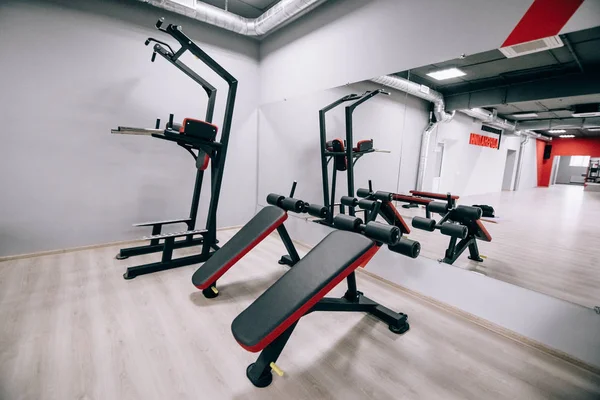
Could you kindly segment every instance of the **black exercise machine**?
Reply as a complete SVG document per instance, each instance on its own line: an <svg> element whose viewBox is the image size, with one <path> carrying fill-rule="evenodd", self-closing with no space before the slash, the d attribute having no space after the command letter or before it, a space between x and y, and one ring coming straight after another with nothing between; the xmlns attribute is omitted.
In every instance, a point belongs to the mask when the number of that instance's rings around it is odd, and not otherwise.
<svg viewBox="0 0 600 400"><path fill-rule="evenodd" d="M453 207L448 203L433 201L426 206L429 213L436 213L443 217L437 222L431 218L425 218L417 216L413 217L412 224L414 228L425 230L431 232L437 229L443 234L450 237L449 244L445 252L445 257L439 261L449 264L453 264L460 255L468 248L469 252L468 258L482 263L483 259L480 255L477 243L477 239L489 242L493 239L481 221L482 211L480 208L460 205Z"/></svg>
<svg viewBox="0 0 600 400"><path fill-rule="evenodd" d="M197 269L192 278L192 284L202 291L203 295L208 298L215 298L219 292L216 286L217 280L224 274L244 256L276 229L286 249L288 254L281 257L278 263L293 266L301 260L284 224L288 216L288 212L305 213L318 218L325 218L328 210L323 206L308 203L293 197L296 187L296 182L294 182L289 197L272 193L267 196L267 201L270 205L265 207L260 211L245 225L209 260Z"/></svg>
<svg viewBox="0 0 600 400"><path fill-rule="evenodd" d="M347 95L328 105L319 111L320 142L323 192L323 204L329 211L327 218L315 221L323 224L331 226L333 222L336 195L335 195L337 175L337 171L347 171L347 177L348 197L354 197L354 166L358 159L366 154L378 151L373 148L373 140L361 140L353 147L353 123L352 118L354 110L361 104L379 94L390 95L386 91L379 89L374 91L368 91L361 95L353 94ZM346 136L345 140L337 139L327 142L326 121L326 113L336 107L348 101L355 101L345 108L345 124ZM331 191L329 186L328 165L333 158L333 167L331 185ZM350 206L349 215L354 215L354 207Z"/></svg>
<svg viewBox="0 0 600 400"><path fill-rule="evenodd" d="M334 217L332 226L341 230L334 231L326 237L238 316L232 323L232 332L237 342L245 349L251 352L261 352L256 362L248 366L246 373L249 380L257 387L266 387L273 381L271 370L282 373L275 363L290 337L300 318L315 311L344 312L367 312L388 325L389 329L396 334L401 334L409 330L408 315L401 313L397 313L364 296L357 288L355 274L356 267L365 266L383 244L387 244L390 250L396 251L401 235L400 228L368 220L365 224L359 217L341 214ZM344 296L340 298L323 297L345 278L348 288ZM360 203L369 211L370 219L377 216L377 204L368 205L369 200L364 200Z"/></svg>
<svg viewBox="0 0 600 400"><path fill-rule="evenodd" d="M216 217L232 120L238 81L235 78L184 34L180 26L169 24L166 29L161 28L165 19L161 18L156 24L156 28L177 40L181 47L175 52L167 43L149 37L144 44L155 43L151 60L154 63L157 53L201 86L208 95L208 100L205 121L187 118L180 124L174 123L172 113L165 130L160 130L160 120L157 120L155 129L144 129L121 127L110 132L117 134L127 134L150 135L156 138L174 142L188 151L196 161L197 172L189 217L180 219L141 223L133 226L152 226L152 234L143 238L150 241L148 245L121 249L116 258L122 259L143 254L162 252L162 261L128 268L123 278L130 279L140 275L207 261L219 248L216 236ZM218 128L212 122L216 96L216 88L209 83L180 60L181 56L188 51L195 56L227 82L228 88L224 119L219 142L215 141ZM210 164L211 177L211 196L205 230L196 229L196 220L204 172ZM172 259L173 249L189 247L202 244L201 254ZM163 225L185 223L187 230L181 232L162 234Z"/></svg>

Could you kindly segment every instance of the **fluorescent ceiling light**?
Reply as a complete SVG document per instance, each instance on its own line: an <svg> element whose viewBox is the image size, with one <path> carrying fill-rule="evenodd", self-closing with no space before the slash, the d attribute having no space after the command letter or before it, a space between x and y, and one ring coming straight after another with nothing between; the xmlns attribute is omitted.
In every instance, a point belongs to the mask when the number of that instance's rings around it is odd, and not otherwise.
<svg viewBox="0 0 600 400"><path fill-rule="evenodd" d="M600 131L600 127L595 127L593 128L588 128L587 130L591 132L596 132Z"/></svg>
<svg viewBox="0 0 600 400"><path fill-rule="evenodd" d="M440 70L426 74L429 76L437 80L444 80L457 77L467 75L464 72L456 68L450 68L448 69Z"/></svg>
<svg viewBox="0 0 600 400"><path fill-rule="evenodd" d="M538 114L534 113L522 113L518 114L512 114L512 117L517 118L534 118L538 116Z"/></svg>
<svg viewBox="0 0 600 400"><path fill-rule="evenodd" d="M573 138L576 136L574 135L564 134L566 135L561 135L558 137L563 138Z"/></svg>
<svg viewBox="0 0 600 400"><path fill-rule="evenodd" d="M552 129L547 132L549 133L557 134L566 133L566 130L562 129Z"/></svg>

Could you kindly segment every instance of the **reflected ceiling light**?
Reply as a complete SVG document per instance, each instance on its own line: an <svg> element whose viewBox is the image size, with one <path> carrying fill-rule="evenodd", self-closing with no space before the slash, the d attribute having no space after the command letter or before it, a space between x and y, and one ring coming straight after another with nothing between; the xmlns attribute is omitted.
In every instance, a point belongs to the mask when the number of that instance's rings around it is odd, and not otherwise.
<svg viewBox="0 0 600 400"><path fill-rule="evenodd" d="M563 138L574 138L575 136L576 135L564 134L566 135L561 135L558 137Z"/></svg>
<svg viewBox="0 0 600 400"><path fill-rule="evenodd" d="M591 132L598 132L600 131L600 127L594 127L592 128L588 128L587 130Z"/></svg>
<svg viewBox="0 0 600 400"><path fill-rule="evenodd" d="M538 114L532 112L530 113L526 113L512 114L512 117L517 118L534 118L538 116Z"/></svg>
<svg viewBox="0 0 600 400"><path fill-rule="evenodd" d="M557 134L566 133L566 130L562 129L552 129L548 131L548 133Z"/></svg>
<svg viewBox="0 0 600 400"><path fill-rule="evenodd" d="M427 75L437 80L444 80L457 77L467 75L464 72L456 68L450 68L448 69L440 70L433 72L427 73Z"/></svg>

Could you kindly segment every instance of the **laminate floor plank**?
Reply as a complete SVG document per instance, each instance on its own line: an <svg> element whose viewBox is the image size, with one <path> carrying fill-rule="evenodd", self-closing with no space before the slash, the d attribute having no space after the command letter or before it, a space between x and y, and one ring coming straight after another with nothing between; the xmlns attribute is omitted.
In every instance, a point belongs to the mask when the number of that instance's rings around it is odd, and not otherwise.
<svg viewBox="0 0 600 400"><path fill-rule="evenodd" d="M285 250L276 235L271 235L218 281L220 296L208 300L190 283L195 265L124 280L122 275L126 266L158 260L159 255L147 255L120 261L113 259L118 249L110 247L2 262L0 268L0 399L90 399L338 399L600 399L600 377L547 354L505 338L362 273L357 274L359 289L371 298L391 308L408 314L411 328L405 335L395 335L382 323L370 316L357 313L314 313L302 319L277 363L287 374L283 377L275 376L273 384L265 389L254 388L245 376L246 366L254 361L257 355L243 350L234 340L230 330L232 320L288 269L276 262ZM218 237L225 243L235 231L221 231ZM332 295L340 296L346 291L343 284L333 289ZM184 249L177 254L190 254L197 249Z"/></svg>

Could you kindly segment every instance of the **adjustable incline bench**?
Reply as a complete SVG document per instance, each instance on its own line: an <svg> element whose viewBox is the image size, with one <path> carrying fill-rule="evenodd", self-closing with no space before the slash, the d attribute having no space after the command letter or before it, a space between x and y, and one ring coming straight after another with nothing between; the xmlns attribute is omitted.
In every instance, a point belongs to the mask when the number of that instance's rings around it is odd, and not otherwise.
<svg viewBox="0 0 600 400"><path fill-rule="evenodd" d="M275 363L301 317L315 311L345 311L366 312L386 323L391 331L398 334L406 332L409 328L406 314L395 312L364 296L356 287L355 270L360 266L364 267L383 244L388 244L389 249L393 251L401 235L399 227L371 221L364 224L360 218L344 215L337 215L334 219L334 227L342 230L332 232L316 246L238 316L232 323L232 332L237 342L245 349L251 352L262 351L256 362L248 366L246 374L250 381L257 387L267 387L272 381L272 370L281 375L283 374ZM324 296L345 278L349 289L342 298L328 298Z"/></svg>
<svg viewBox="0 0 600 400"><path fill-rule="evenodd" d="M216 285L217 280L224 274L245 255L276 229L283 242L288 254L280 259L279 264L295 265L300 259L296 249L286 229L283 224L288 216L287 212L305 213L323 219L327 213L327 209L322 206L307 203L292 197L295 190L295 181L289 197L271 193L267 197L267 202L272 205L265 207L260 211L226 243L216 252L214 256L197 269L192 278L192 283L208 298L214 298L219 294Z"/></svg>

